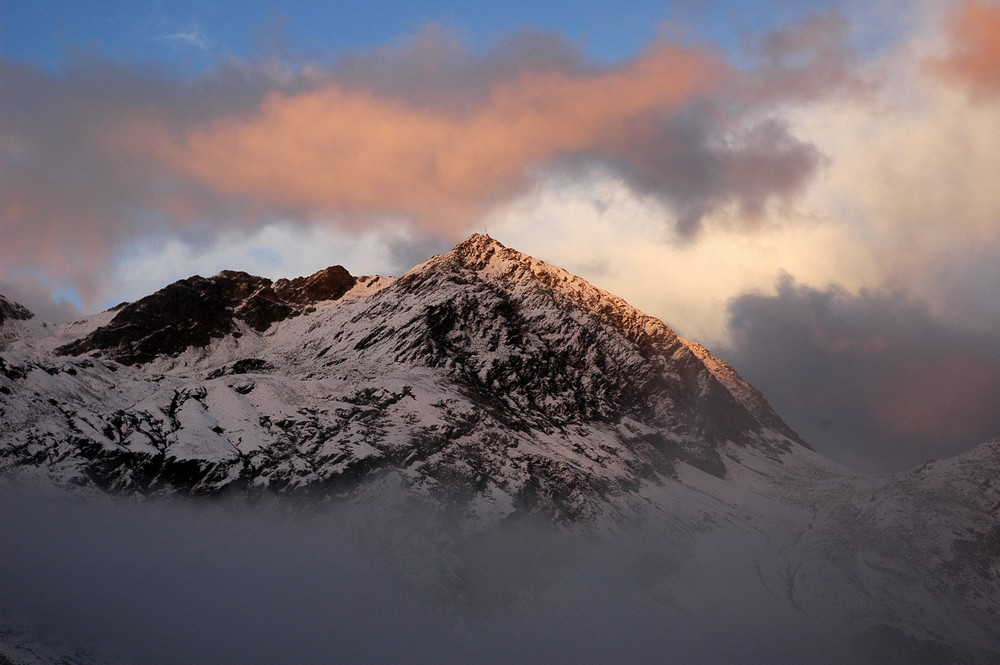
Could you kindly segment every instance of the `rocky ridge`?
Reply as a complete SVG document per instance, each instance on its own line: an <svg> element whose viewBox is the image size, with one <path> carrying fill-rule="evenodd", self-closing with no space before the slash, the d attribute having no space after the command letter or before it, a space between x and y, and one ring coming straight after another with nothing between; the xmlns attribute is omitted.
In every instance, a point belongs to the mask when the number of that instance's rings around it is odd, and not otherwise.
<svg viewBox="0 0 1000 665"><path fill-rule="evenodd" d="M0 326L7 320L30 320L34 315L27 308L0 295Z"/></svg>
<svg viewBox="0 0 1000 665"><path fill-rule="evenodd" d="M207 279L197 275L174 283L134 303L124 303L116 308L117 313L109 323L98 328L85 337L60 347L55 352L61 355L80 355L97 351L123 364L132 365L148 362L160 355L177 354L191 347L205 347L212 339L241 334L237 322L242 322L261 333L274 323L309 312L314 303L340 298L354 286L357 280L341 266L333 266L309 276L275 281L236 271L226 271Z"/></svg>

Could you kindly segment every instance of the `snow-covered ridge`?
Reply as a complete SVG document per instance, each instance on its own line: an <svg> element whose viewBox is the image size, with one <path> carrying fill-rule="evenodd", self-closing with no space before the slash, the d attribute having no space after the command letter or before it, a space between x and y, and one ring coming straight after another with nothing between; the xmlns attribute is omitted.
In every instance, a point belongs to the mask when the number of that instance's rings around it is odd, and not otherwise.
<svg viewBox="0 0 1000 665"><path fill-rule="evenodd" d="M7 320L27 320L33 318L33 313L21 305L8 299L0 294L0 326Z"/></svg>
<svg viewBox="0 0 1000 665"><path fill-rule="evenodd" d="M39 320L30 310L0 294L0 351L23 340L50 334L50 327L48 323Z"/></svg>
<svg viewBox="0 0 1000 665"><path fill-rule="evenodd" d="M473 235L453 249L406 272L401 278L353 277L337 266L308 277L276 282L235 271L181 280L150 296L59 331L22 349L43 356L13 355L4 372L14 398L5 408L31 427L7 430L12 445L7 464L22 465L36 448L65 461L77 459L80 442L67 444L56 434L62 426L83 434L88 449L134 460L128 464L114 463L115 478L81 460L84 473L119 491L132 487L178 487L177 461L188 460L181 486L211 493L232 485L278 489L310 486L342 476L356 482L372 469L403 464L415 486L422 486L474 450L468 444L485 436L493 444L461 466L502 503L514 503L528 479L519 471L503 471L516 459L547 479L548 488L532 500L574 514L588 512L641 477L671 476L682 461L723 477L727 473L720 446L726 442L755 448L777 461L799 444L758 393L738 396L663 323L565 271L508 248L487 236ZM108 359L130 364L139 370L97 404L79 397L106 391ZM369 404L367 417L355 423L346 404ZM14 390L34 377L44 385L41 390ZM55 355L93 357L92 361L49 357ZM569 493L567 485L595 488Z"/></svg>

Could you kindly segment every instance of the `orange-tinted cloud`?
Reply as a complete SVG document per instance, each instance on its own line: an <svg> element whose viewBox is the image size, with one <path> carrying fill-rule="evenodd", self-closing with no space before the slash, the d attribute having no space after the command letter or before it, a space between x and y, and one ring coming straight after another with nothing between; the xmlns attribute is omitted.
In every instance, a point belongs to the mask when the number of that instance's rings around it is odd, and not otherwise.
<svg viewBox="0 0 1000 665"><path fill-rule="evenodd" d="M708 213L725 208L753 218L772 200L789 200L807 183L819 161L815 148L793 136L781 117L771 117L772 106L815 93L803 80L839 86L839 76L808 77L803 71L840 71L828 62L841 62L836 21L811 22L802 37L781 38L753 76L729 65L716 50L657 43L632 61L599 67L558 35L517 34L481 54L470 51L448 31L431 27L398 44L340 58L328 65L265 61L230 62L190 80L166 72L81 57L62 72L46 72L0 58L0 232L0 281L35 270L57 285L72 287L91 308L115 288L103 271L147 240L181 237L200 244L225 230L255 231L279 218L304 228L319 222L359 228L401 223L421 241L456 239L490 210L510 200L537 179L541 167L574 174L577 164L598 163L620 174L630 185L668 205L663 222L693 237Z"/></svg>
<svg viewBox="0 0 1000 665"><path fill-rule="evenodd" d="M137 125L135 143L145 148L152 136L153 151L174 168L221 193L310 212L406 213L438 228L460 230L481 207L511 193L522 183L527 169L559 156L585 153L622 143L636 120L651 113L672 110L716 85L728 70L720 60L704 52L660 44L628 64L607 72L526 71L510 79L496 82L482 101L463 111L410 103L382 94L335 84L296 94L276 92L268 96L254 116L237 115L177 134L146 125Z"/></svg>
<svg viewBox="0 0 1000 665"><path fill-rule="evenodd" d="M931 72L950 82L966 87L977 97L989 96L1000 94L1000 6L991 2L975 0L966 0L954 18L949 31L949 52L942 58L929 61L928 66Z"/></svg>

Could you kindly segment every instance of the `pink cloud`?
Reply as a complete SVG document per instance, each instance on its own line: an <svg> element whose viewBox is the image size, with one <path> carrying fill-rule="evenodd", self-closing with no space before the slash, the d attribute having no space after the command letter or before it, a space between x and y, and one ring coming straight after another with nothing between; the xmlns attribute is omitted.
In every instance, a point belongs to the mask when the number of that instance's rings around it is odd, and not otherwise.
<svg viewBox="0 0 1000 665"><path fill-rule="evenodd" d="M659 44L640 57L609 72L528 71L494 83L487 95L471 108L459 111L409 103L395 97L333 83L301 93L272 92L253 115L239 114L176 134L148 121L133 126L134 146L151 151L179 172L227 196L243 196L259 202L314 213L412 213L425 225L454 231L461 230L482 207L514 192L524 181L526 169L561 155L600 151L622 143L638 120L649 113L674 111L693 96L713 89L728 71L724 63L706 52Z"/></svg>
<svg viewBox="0 0 1000 665"><path fill-rule="evenodd" d="M1000 6L991 2L975 0L965 0L957 13L953 16L949 31L949 52L943 57L930 60L927 64L930 72L949 82L965 87L976 97L994 96L1000 93Z"/></svg>
<svg viewBox="0 0 1000 665"><path fill-rule="evenodd" d="M46 272L54 284L73 286L89 307L108 296L107 267L138 242L190 233L204 237L236 228L249 233L278 219L302 226L331 222L349 231L401 221L420 239L456 239L485 212L508 201L532 184L540 166L559 168L597 161L619 173L630 185L665 202L675 217L663 221L693 235L708 212L727 205L752 218L772 199L788 200L798 193L819 162L815 149L791 135L782 120L766 117L769 105L804 94L800 69L791 76L785 52L804 53L815 40L820 51L806 58L808 71L837 59L838 22L824 19L769 47L771 58L752 74L736 70L711 48L658 43L631 60L615 65L596 65L559 37L529 33L516 35L483 54L472 53L443 28L428 28L400 44L342 56L330 65L234 61L193 80L173 78L164 72L82 58L61 73L44 72L0 59L0 87L7 93L0 107L0 280L31 269Z"/></svg>

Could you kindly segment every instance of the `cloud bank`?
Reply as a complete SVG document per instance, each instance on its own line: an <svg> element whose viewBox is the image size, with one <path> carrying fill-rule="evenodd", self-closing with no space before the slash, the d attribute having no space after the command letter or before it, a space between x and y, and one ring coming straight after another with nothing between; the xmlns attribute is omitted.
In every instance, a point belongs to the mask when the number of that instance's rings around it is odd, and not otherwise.
<svg viewBox="0 0 1000 665"><path fill-rule="evenodd" d="M641 120L652 113L667 114L721 78L722 65L704 54L659 44L635 60L609 72L525 71L492 85L484 99L471 101L471 108L456 112L413 104L365 90L346 90L336 83L298 94L269 93L252 118L227 119L188 131L178 141L164 131L143 126L134 131L141 152L150 149L172 167L219 192L315 214L401 213L455 237L483 206L517 191L530 166L547 162L559 155L588 154L619 145Z"/></svg>
<svg viewBox="0 0 1000 665"><path fill-rule="evenodd" d="M966 88L977 98L995 97L1000 91L1000 41L997 37L1000 32L1000 6L987 1L965 0L950 22L948 36L948 51L944 56L929 59L928 66L930 71L953 83Z"/></svg>
<svg viewBox="0 0 1000 665"><path fill-rule="evenodd" d="M1000 433L1000 417L993 405L1000 403L1000 352L995 335L972 330L960 322L940 321L923 305L899 294L848 293L835 287L820 291L784 280L775 296L745 295L736 300L731 307L731 326L735 343L726 355L766 394L779 412L793 418L800 434L822 452L854 468L883 471L915 466L929 458L953 455Z"/></svg>
<svg viewBox="0 0 1000 665"><path fill-rule="evenodd" d="M400 224L417 234L450 243L477 226L485 214L531 189L540 168L574 169L586 163L605 163L623 172L635 186L663 199L677 213L680 229L695 231L705 213L732 204L755 216L772 197L789 198L801 187L818 161L815 151L789 134L780 119L741 122L759 105L757 85L709 47L657 42L629 61L613 65L586 63L581 54L555 36L519 34L481 54L470 52L443 29L430 27L409 40L371 53L345 55L331 64L287 63L275 58L230 63L193 79L179 79L161 71L84 60L55 75L5 61L0 68L0 86L13 92L0 111L0 177L5 185L2 211L7 240L0 252L4 280L37 268L56 284L72 284L90 308L109 292L105 268L122 248L141 239L242 229L251 234L274 222L339 229L348 234Z"/></svg>
<svg viewBox="0 0 1000 665"><path fill-rule="evenodd" d="M555 531L551 525L524 523L461 536L440 513L378 503L306 511L286 503L244 507L165 500L137 503L60 497L9 486L2 491L0 566L5 588L0 600L0 627L35 629L44 638L92 652L95 661L151 665L170 663L468 663L542 662L546 663L669 662L678 664L878 662L835 616L808 616L777 597L760 582L760 561L746 556L747 548L774 547L735 528L703 536L696 552L666 524L607 539Z"/></svg>

